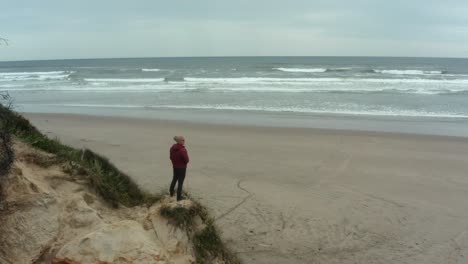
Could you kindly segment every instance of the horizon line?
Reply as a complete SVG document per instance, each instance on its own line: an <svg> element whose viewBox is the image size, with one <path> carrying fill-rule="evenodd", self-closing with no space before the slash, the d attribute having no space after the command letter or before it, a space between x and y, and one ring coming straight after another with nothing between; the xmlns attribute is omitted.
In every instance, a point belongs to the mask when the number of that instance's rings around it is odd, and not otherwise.
<svg viewBox="0 0 468 264"><path fill-rule="evenodd" d="M259 56L247 55L241 55L239 56L169 56L147 57L106 57L84 58L72 58L50 59L41 59L19 60L10 60L4 61L0 60L0 63L17 62L23 62L46 61L55 61L78 60L101 60L124 59L169 59L192 58L262 58L275 57L282 58L301 57L305 58L310 57L318 58L331 57L338 58L336 57L351 58L414 58L419 59L423 58L430 59L468 59L468 57L441 57L433 56L435 57L415 56L368 56L346 55L342 56L336 55L304 55L306 56L298 55L263 55Z"/></svg>

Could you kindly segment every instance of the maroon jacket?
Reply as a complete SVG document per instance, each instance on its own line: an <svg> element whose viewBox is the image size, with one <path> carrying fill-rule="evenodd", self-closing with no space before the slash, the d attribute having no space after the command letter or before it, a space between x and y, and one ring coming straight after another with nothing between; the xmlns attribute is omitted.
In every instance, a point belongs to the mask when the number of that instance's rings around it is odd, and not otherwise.
<svg viewBox="0 0 468 264"><path fill-rule="evenodd" d="M187 151L184 145L178 144L174 144L170 149L170 158L172 162L174 168L186 168L188 163L189 163L189 159Z"/></svg>

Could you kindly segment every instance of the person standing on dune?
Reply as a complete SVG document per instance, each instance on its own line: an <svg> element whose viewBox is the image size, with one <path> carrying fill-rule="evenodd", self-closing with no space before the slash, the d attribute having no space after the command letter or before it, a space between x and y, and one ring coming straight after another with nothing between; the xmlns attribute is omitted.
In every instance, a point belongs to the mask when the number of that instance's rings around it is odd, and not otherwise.
<svg viewBox="0 0 468 264"><path fill-rule="evenodd" d="M174 196L174 190L176 182L178 182L177 195L177 201L183 200L182 193L182 188L186 173L187 165L189 162L189 157L187 151L185 147L185 138L182 136L174 136L173 140L177 143L170 148L170 159L172 163L173 167L173 178L170 187L170 197Z"/></svg>

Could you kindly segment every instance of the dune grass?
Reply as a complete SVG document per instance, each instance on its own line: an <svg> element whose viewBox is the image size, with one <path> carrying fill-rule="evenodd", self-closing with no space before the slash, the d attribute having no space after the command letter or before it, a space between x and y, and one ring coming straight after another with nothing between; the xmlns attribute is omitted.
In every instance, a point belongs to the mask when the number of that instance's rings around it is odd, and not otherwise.
<svg viewBox="0 0 468 264"><path fill-rule="evenodd" d="M133 206L147 204L152 204L160 199L160 196L156 196L142 192L129 176L117 169L108 159L88 149L79 150L63 144L58 139L51 139L44 135L26 119L18 113L12 111L4 106L0 105L0 112L5 120L8 120L8 125L6 129L13 135L34 147L49 153L56 154L58 161L71 161L85 168L88 172L90 184L108 203L115 207L122 205L130 207Z"/></svg>
<svg viewBox="0 0 468 264"><path fill-rule="evenodd" d="M4 192L5 180L12 166L14 159L14 152L12 146L12 138L11 134L9 130L10 124L8 117L10 113L9 108L10 106L9 95L0 92L0 210L4 209L3 208ZM5 101L9 102L4 106L2 103Z"/></svg>
<svg viewBox="0 0 468 264"><path fill-rule="evenodd" d="M195 250L197 259L197 263L210 263L213 258L223 259L227 264L236 264L240 263L236 256L227 248L225 246L220 238L219 233L212 220L209 221L205 222L206 226L202 231L198 232L193 236L192 240Z"/></svg>
<svg viewBox="0 0 468 264"><path fill-rule="evenodd" d="M194 206L194 207L187 208L183 207L174 207L174 208L167 206L163 206L160 210L160 214L164 217L171 220L171 223L176 226L180 228L182 228L188 231L192 230L193 226L195 225L194 220L197 215L199 215L199 208Z"/></svg>
<svg viewBox="0 0 468 264"><path fill-rule="evenodd" d="M207 209L193 198L189 198L194 202L194 205L188 208L178 206L174 207L164 206L160 209L160 214L165 217L171 220L174 225L179 227L185 229L193 244L196 254L196 264L207 264L212 263L216 259L222 260L227 264L241 264L240 260L226 247L220 237L220 232L216 227L213 219L209 215ZM195 230L195 218L199 216L204 224L203 230ZM186 197L190 197L187 193Z"/></svg>

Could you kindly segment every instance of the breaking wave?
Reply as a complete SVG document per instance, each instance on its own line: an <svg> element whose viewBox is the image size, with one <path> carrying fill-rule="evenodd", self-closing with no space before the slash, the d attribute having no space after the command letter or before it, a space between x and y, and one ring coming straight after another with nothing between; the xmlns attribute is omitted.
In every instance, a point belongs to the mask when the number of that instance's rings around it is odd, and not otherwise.
<svg viewBox="0 0 468 264"><path fill-rule="evenodd" d="M429 70L407 69L368 69L348 67L328 68L286 68L274 68L272 69L284 72L297 73L323 73L342 72L346 72L369 73L384 74L399 75L438 75L447 74L447 71L437 70Z"/></svg>
<svg viewBox="0 0 468 264"><path fill-rule="evenodd" d="M322 73L327 71L327 69L325 68L274 68L272 69L277 70L285 72L289 72L306 73Z"/></svg>
<svg viewBox="0 0 468 264"><path fill-rule="evenodd" d="M98 82L117 83L145 83L158 82L162 82L166 79L162 78L85 78L84 80L88 82Z"/></svg>
<svg viewBox="0 0 468 264"><path fill-rule="evenodd" d="M49 71L47 72L0 72L0 81L22 81L37 80L41 81L46 80L56 80L65 79L71 74L75 72L61 71Z"/></svg>
<svg viewBox="0 0 468 264"><path fill-rule="evenodd" d="M447 72L448 71L429 70L431 71L425 70L386 70L374 69L373 71L376 73L386 74L401 75L437 75L446 74Z"/></svg>

